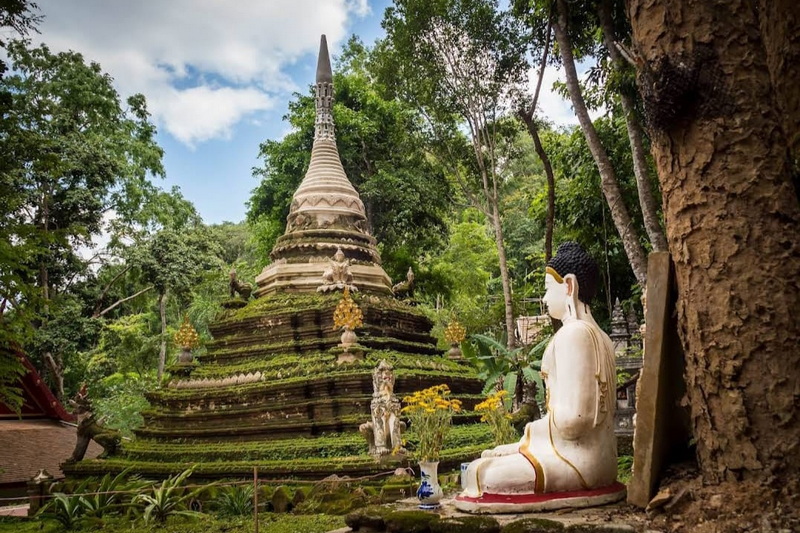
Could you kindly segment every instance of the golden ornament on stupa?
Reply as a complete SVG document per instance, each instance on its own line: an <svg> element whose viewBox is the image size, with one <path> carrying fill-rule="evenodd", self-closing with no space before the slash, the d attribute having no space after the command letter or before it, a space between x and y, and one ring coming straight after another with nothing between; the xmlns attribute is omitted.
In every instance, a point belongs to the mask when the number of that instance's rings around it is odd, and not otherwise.
<svg viewBox="0 0 800 533"><path fill-rule="evenodd" d="M466 331L463 325L460 324L457 320L453 320L447 326L444 331L445 340L451 344L459 344L465 339L466 335Z"/></svg>
<svg viewBox="0 0 800 533"><path fill-rule="evenodd" d="M336 328L354 330L362 325L363 321L363 314L360 308L351 298L349 288L345 286L342 297L334 312L334 324Z"/></svg>
<svg viewBox="0 0 800 533"><path fill-rule="evenodd" d="M177 345L185 349L190 350L199 347L199 335L189 321L188 315L184 315L183 323L175 335L174 340Z"/></svg>

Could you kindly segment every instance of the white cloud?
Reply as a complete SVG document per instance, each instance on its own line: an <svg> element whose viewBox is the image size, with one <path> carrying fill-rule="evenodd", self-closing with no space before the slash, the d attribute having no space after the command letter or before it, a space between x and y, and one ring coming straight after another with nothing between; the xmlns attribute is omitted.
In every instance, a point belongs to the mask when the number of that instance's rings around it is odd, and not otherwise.
<svg viewBox="0 0 800 533"><path fill-rule="evenodd" d="M552 88L557 81L563 83L567 80L562 67L555 68L549 65L544 74L538 104L538 112L556 126L573 126L578 125L578 119L575 114L570 99L563 97ZM529 90L532 95L538 81L538 66L529 72ZM593 120L603 115L606 109L589 110L589 117ZM578 71L579 78L584 75L591 65L587 64L578 64Z"/></svg>
<svg viewBox="0 0 800 533"><path fill-rule="evenodd" d="M345 37L349 18L366 16L370 11L367 0L238 0L231 2L216 0L140 0L133 2L106 0L38 0L38 5L45 16L39 38L56 51L72 49L97 62L113 77L120 93L125 96L139 92L146 95L152 116L160 126L181 141L189 145L230 134L232 127L244 118L253 118L272 107L276 95L297 89L285 69L305 54L317 51L319 34L326 33L331 46Z"/></svg>
<svg viewBox="0 0 800 533"><path fill-rule="evenodd" d="M238 89L226 87L216 89L205 86L201 86L181 91L175 90L158 97L156 103L165 110L161 113L166 129L180 141L193 147L196 143L219 137L228 138L234 125L244 116L256 111L266 109L272 106L272 100L262 92L252 88Z"/></svg>

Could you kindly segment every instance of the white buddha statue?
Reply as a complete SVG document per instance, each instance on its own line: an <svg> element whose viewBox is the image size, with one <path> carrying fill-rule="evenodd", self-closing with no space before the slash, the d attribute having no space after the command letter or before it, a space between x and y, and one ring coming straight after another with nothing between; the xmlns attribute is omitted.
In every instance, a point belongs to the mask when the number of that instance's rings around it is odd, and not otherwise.
<svg viewBox="0 0 800 533"><path fill-rule="evenodd" d="M596 293L599 277L597 265L579 244L569 241L562 244L546 268L544 301L551 316L564 324L553 337L543 356L541 373L546 386L547 413L544 417L526 425L523 437L519 442L484 451L479 459L472 462L466 471L466 489L456 498L455 505L461 510L475 512L517 512L597 505L617 501L625 496L625 486L615 482L617 470L616 442L613 428L615 401L615 361L611 340L594 321L588 303Z"/></svg>

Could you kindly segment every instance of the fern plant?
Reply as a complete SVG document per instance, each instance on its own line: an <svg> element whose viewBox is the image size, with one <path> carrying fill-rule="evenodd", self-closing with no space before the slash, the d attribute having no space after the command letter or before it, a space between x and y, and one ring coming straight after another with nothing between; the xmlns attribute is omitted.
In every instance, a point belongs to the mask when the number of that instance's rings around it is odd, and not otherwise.
<svg viewBox="0 0 800 533"><path fill-rule="evenodd" d="M95 518L101 518L107 513L120 510L127 505L123 503L124 497L124 492L137 490L148 486L150 482L144 481L137 478L126 478L131 468L129 467L113 477L109 473L102 477L94 492L81 498L81 504L83 505L86 515Z"/></svg>
<svg viewBox="0 0 800 533"><path fill-rule="evenodd" d="M215 501L216 507L220 515L227 516L246 516L253 513L253 504L254 490L252 485L247 484L245 485L238 485L227 487L219 494Z"/></svg>
<svg viewBox="0 0 800 533"><path fill-rule="evenodd" d="M52 494L52 498L42 509L39 515L42 518L52 519L57 521L67 530L72 530L82 523L85 517L84 512L83 497L57 492Z"/></svg>
<svg viewBox="0 0 800 533"><path fill-rule="evenodd" d="M139 494L131 501L135 505L142 505L142 517L146 523L164 523L171 516L198 517L203 513L189 510L187 506L188 502L203 492L207 487L200 487L188 492L184 484L187 478L193 473L194 466L177 475L164 480L161 484L153 487L151 494Z"/></svg>

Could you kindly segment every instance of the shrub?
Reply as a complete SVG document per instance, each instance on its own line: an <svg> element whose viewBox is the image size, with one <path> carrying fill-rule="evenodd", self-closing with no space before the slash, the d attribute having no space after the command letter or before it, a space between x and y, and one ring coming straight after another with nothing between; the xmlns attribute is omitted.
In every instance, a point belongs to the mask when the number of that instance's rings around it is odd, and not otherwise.
<svg viewBox="0 0 800 533"><path fill-rule="evenodd" d="M148 523L155 521L162 524L171 516L197 517L200 513L187 509L187 503L208 488L202 487L189 491L183 486L186 479L193 473L193 467L163 481L160 485L153 487L151 494L139 494L134 498L132 504L143 504L143 519Z"/></svg>
<svg viewBox="0 0 800 533"><path fill-rule="evenodd" d="M57 492L52 494L52 498L42 509L39 516L42 518L48 518L58 521L66 530L72 530L82 522L84 518L84 506L82 503L82 497L74 495L68 495L64 493Z"/></svg>
<svg viewBox="0 0 800 533"><path fill-rule="evenodd" d="M249 484L237 485L226 487L222 490L215 500L215 505L218 513L223 516L245 516L253 513L253 503L254 491L253 486Z"/></svg>

